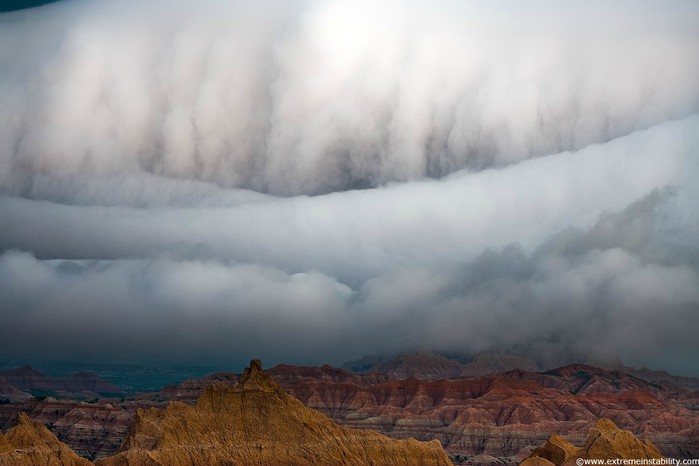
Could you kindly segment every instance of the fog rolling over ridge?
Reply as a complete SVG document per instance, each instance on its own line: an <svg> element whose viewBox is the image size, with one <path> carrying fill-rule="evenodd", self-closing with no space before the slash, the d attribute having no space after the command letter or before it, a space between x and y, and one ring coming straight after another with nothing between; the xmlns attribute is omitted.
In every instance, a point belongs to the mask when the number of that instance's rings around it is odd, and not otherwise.
<svg viewBox="0 0 699 466"><path fill-rule="evenodd" d="M222 361L261 357L270 363L334 363L377 351L424 350L470 352L554 339L575 350L619 355L627 362L696 376L699 318L699 65L699 5L689 1L657 2L398 2L228 2L64 0L40 8L0 14L0 352L12 356L157 361Z"/></svg>

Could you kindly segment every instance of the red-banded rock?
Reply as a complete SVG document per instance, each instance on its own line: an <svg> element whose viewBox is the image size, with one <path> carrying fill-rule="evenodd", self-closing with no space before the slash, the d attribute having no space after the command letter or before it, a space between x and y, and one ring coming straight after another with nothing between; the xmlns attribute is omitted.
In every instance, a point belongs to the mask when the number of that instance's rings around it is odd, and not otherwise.
<svg viewBox="0 0 699 466"><path fill-rule="evenodd" d="M359 374L328 366L314 367L278 366L267 371L289 393L309 407L317 409L344 427L375 430L397 439L412 437L421 440L439 440L456 464L476 464L484 458L494 458L501 463L516 464L529 454L532 448L545 442L551 432L561 433L577 445L583 445L590 424L604 416L636 435L652 441L666 456L677 458L699 457L699 394L670 383L653 384L618 370L608 370L577 364L540 373L519 370L476 378L441 380L393 380L384 374L368 373ZM23 408L33 419L50 426L59 438L90 459L114 454L127 434L129 423L138 408L163 407L170 399L193 405L210 384L221 383L234 387L240 376L236 374L220 373L201 379L187 381L154 394L143 394L132 400L102 400L95 403L79 403L68 400L28 400L22 403L0 404L0 427Z"/></svg>
<svg viewBox="0 0 699 466"><path fill-rule="evenodd" d="M286 390L306 404L326 414L342 425L357 428L374 429L396 438L412 437L425 440L438 438L455 462L467 462L478 455L489 455L511 463L516 461L517 455L527 447L544 442L550 432L561 432L577 442L583 442L589 424L601 417L608 417L618 424L650 439L669 456L688 457L699 454L699 445L696 441L699 413L695 408L698 395L673 385L656 386L617 370L612 371L577 364L542 373L535 373L520 370L473 379L429 380L386 380L373 384L344 375L332 377L338 382L328 382L321 368L294 371L292 367L285 367L282 382Z"/></svg>
<svg viewBox="0 0 699 466"><path fill-rule="evenodd" d="M57 437L68 445L80 456L90 459L112 455L118 450L127 434L129 425L139 407L159 406L163 404L142 400L105 399L89 402L53 398L39 399L33 398L22 403L17 403L0 405L0 428L9 428L19 413L24 412L32 419L49 427Z"/></svg>

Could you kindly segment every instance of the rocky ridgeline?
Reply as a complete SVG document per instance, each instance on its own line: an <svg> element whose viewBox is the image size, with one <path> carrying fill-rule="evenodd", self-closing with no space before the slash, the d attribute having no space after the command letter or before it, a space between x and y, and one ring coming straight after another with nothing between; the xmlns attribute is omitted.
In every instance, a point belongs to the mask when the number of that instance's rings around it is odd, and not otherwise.
<svg viewBox="0 0 699 466"><path fill-rule="evenodd" d="M372 431L350 429L338 426L322 414L305 406L289 395L268 375L263 372L259 361L253 361L236 386L221 383L208 385L193 407L178 401L169 403L166 408L139 409L131 423L128 435L119 454L95 462L99 466L202 465L275 465L400 466L447 466L452 464L438 441L395 440ZM94 464L79 457L42 425L32 421L23 413L18 416L19 424L0 437L0 464L17 465L53 465L80 466Z"/></svg>
<svg viewBox="0 0 699 466"><path fill-rule="evenodd" d="M413 440L394 440L375 432L340 427L320 413L307 407L289 395L267 374L262 371L259 361L253 361L236 386L213 384L207 387L194 406L178 402L171 403L164 409L139 410L121 452L115 456L98 462L101 466L160 464L176 466L193 464L210 465L222 464L329 465L406 465L445 466L451 464L438 441L420 442Z"/></svg>
<svg viewBox="0 0 699 466"><path fill-rule="evenodd" d="M515 465L529 454L533 446L545 442L552 431L565 435L576 444L584 442L589 425L605 417L635 434L653 442L666 456L678 458L699 457L699 393L668 382L651 383L619 370L607 370L579 364L575 364L544 372L518 370L476 377L439 380L397 379L390 375L373 372L355 373L329 366L307 367L280 365L267 371L285 391L306 405L323 413L341 426L376 431L397 439L439 440L456 464L476 464L494 462ZM234 387L241 376L230 373L221 373L167 387L158 393L141 395L125 400L110 399L87 403L68 400L32 399L19 403L0 405L0 427L7 428L10 420L20 411L26 411L31 418L49 426L54 433L81 455L90 459L101 458L115 454L128 434L130 422L139 408L164 407L172 400L193 406L210 385L219 384Z"/></svg>
<svg viewBox="0 0 699 466"><path fill-rule="evenodd" d="M611 371L579 364L575 364L542 373L519 370L473 378L441 380L393 379L386 374L370 373L355 374L327 366L313 368L282 365L268 371L290 393L307 405L322 412L343 426L376 430L396 438L438 439L455 462L464 464L494 461L516 464L531 446L544 442L551 432L559 432L578 442L583 441L589 425L604 416L655 443L666 455L674 457L696 457L699 453L699 410L699 394L671 384L656 385L619 371ZM183 401L190 400L208 384L222 379L220 374L200 381L191 381L169 390Z"/></svg>
<svg viewBox="0 0 699 466"><path fill-rule="evenodd" d="M22 412L17 418L14 426L9 429L6 434L0 433L0 465L17 466L31 466L35 465L50 466L88 466L92 463L76 454L72 449L57 439L55 435L43 425L32 420Z"/></svg>

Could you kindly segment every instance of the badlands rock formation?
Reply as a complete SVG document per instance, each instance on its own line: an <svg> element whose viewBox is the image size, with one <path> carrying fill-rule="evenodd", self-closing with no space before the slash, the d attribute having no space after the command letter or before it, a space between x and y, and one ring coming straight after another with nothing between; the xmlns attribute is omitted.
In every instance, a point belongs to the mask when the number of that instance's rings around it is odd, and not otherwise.
<svg viewBox="0 0 699 466"><path fill-rule="evenodd" d="M538 458L542 458L556 465L561 465L577 454L578 449L569 442L563 437L554 433L544 445L534 450L528 459L532 460Z"/></svg>
<svg viewBox="0 0 699 466"><path fill-rule="evenodd" d="M396 380L384 373L353 373L329 366L307 367L280 365L267 371L285 390L309 407L319 410L344 427L375 430L397 439L412 437L421 440L439 439L455 464L473 464L496 461L515 465L532 452L532 448L545 442L552 431L567 437L577 445L583 445L590 424L603 417L654 443L664 455L675 458L699 458L699 393L674 384L672 379L650 383L620 370L612 371L581 365L572 365L545 372L515 371L478 377L443 380ZM0 405L0 428L6 428L19 411L26 411L32 419L50 426L58 438L89 459L101 458L115 454L126 437L130 423L139 408L164 407L172 400L194 405L207 387L213 384L235 386L241 376L231 373L221 373L167 387L157 393L135 395L130 398L80 402L47 398Z"/></svg>
<svg viewBox="0 0 699 466"><path fill-rule="evenodd" d="M268 372L290 393L307 405L324 413L338 423L348 427L376 430L395 438L439 439L454 463L475 464L492 460L515 464L528 454L527 448L545 442L550 432L559 432L579 443L584 441L589 425L601 417L606 417L655 443L666 455L674 457L696 457L699 453L699 394L671 384L652 384L619 371L612 371L576 364L541 373L517 370L501 374L470 378L443 380L392 379L390 375L374 373L353 374L329 366L315 367L277 366ZM173 398L190 403L208 384L220 381L230 383L236 378L231 374L215 374L206 379L190 381L163 391Z"/></svg>
<svg viewBox="0 0 699 466"><path fill-rule="evenodd" d="M262 371L259 361L253 361L234 388L225 384L208 385L194 407L175 401L163 409L139 410L120 454L97 462L101 466L177 465L329 465L444 466L452 464L437 440L428 443L411 440L394 440L372 431L361 431L339 427L324 415L307 407L287 394L271 377Z"/></svg>
<svg viewBox="0 0 699 466"><path fill-rule="evenodd" d="M571 466L576 464L576 460L583 459L600 459L604 460L619 459L635 460L646 459L662 459L662 455L655 445L648 441L640 440L629 431L621 430L610 419L602 418L596 422L589 431L587 439L581 448L576 448L564 438L558 435L553 434L544 445L534 450L529 457L522 462L519 466L546 466L552 464L556 466Z"/></svg>
<svg viewBox="0 0 699 466"><path fill-rule="evenodd" d="M55 399L50 397L43 399L33 398L22 403L0 404L0 429L7 429L12 425L13 421L22 411L32 419L51 428L52 432L62 441L69 445L77 454L90 460L111 455L117 452L128 432L128 428L138 408L166 404L137 399L126 400L114 399L104 399L93 402L78 401L69 399Z"/></svg>
<svg viewBox="0 0 699 466"><path fill-rule="evenodd" d="M80 457L61 441L43 425L31 420L26 414L22 413L18 418L15 426L9 429L6 434L0 433L0 465L15 466L88 466L92 463Z"/></svg>
<svg viewBox="0 0 699 466"><path fill-rule="evenodd" d="M579 449L575 457L584 458L611 459L641 459L662 458L660 451L651 442L638 439L631 432L619 429L611 420L602 418L598 421L590 431L588 438L583 447Z"/></svg>
<svg viewBox="0 0 699 466"><path fill-rule="evenodd" d="M610 371L583 365L573 365L542 373L518 371L475 378L443 380L378 380L365 379L369 374L356 374L357 379L339 375L335 369L316 368L316 375L308 369L296 372L292 366L279 366L269 371L288 391L306 404L323 412L344 426L374 429L396 438L413 437L421 440L438 439L456 462L466 462L477 456L488 455L515 463L520 451L529 446L543 443L550 432L559 432L579 442L583 441L589 425L601 417L608 417L618 424L654 442L666 455L674 457L695 457L699 455L699 393L691 392L671 384L655 385L617 371Z"/></svg>

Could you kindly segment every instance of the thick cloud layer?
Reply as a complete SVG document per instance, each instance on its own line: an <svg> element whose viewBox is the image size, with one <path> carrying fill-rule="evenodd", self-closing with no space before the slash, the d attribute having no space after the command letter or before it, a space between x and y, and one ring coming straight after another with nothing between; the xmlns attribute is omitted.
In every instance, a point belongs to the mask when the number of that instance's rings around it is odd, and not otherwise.
<svg viewBox="0 0 699 466"><path fill-rule="evenodd" d="M676 372L691 373L698 348L694 332L699 324L699 279L695 228L691 238L676 238L673 244L692 248L693 256L677 260L663 248L666 238L658 238L654 218L673 195L656 191L619 214L606 214L591 230L564 230L530 254L515 244L498 251L487 250L468 262L442 264L439 268L421 264L390 268L374 276L347 283L317 271L293 273L266 266L216 260L162 258L103 261L40 261L30 254L11 250L0 257L0 295L7 306L2 331L3 345L20 354L72 357L80 353L105 358L218 362L257 355L272 361L314 363L331 362L370 351L437 350L466 352L523 345L543 339L556 339L580 351L622 356L627 363L645 364L649 361Z"/></svg>
<svg viewBox="0 0 699 466"><path fill-rule="evenodd" d="M695 112L699 106L699 57L696 53L699 9L694 1L614 3L613 7L589 2L505 2L444 0L421 2L335 0L310 2L178 1L69 0L42 8L0 17L0 60L3 66L0 95L0 186L5 192L34 197L66 196L65 191L41 176L154 174L177 178L205 180L227 187L248 188L276 194L313 194L449 174L464 167L475 169L505 165L534 156L578 149Z"/></svg>
<svg viewBox="0 0 699 466"><path fill-rule="evenodd" d="M351 2L339 1L255 3L206 0L197 3L69 0L0 18L0 353L15 357L45 356L115 360L218 362L260 357L273 362L335 363L375 351L430 350L470 352L554 339L575 350L621 356L625 362L697 375L699 307L699 56L694 52L699 33L699 8L696 3L602 2Z"/></svg>

